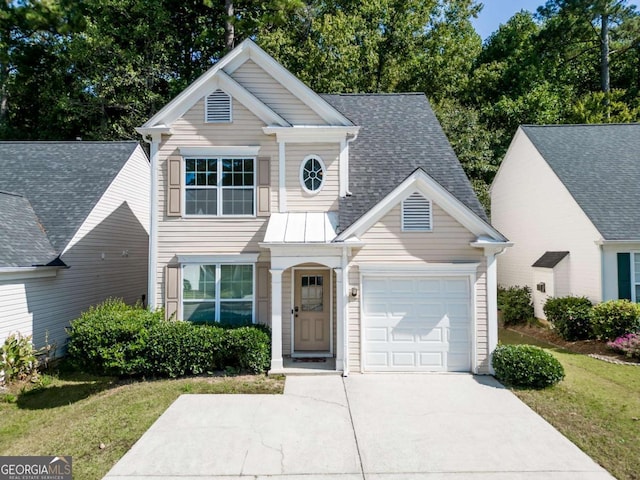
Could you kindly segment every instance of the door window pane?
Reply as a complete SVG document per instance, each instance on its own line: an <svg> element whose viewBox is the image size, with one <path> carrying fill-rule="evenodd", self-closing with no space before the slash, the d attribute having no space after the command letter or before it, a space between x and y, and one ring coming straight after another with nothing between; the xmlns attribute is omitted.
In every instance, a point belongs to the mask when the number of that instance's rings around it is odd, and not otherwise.
<svg viewBox="0 0 640 480"><path fill-rule="evenodd" d="M323 276L309 275L301 275L301 295L300 299L302 312L303 311L323 312Z"/></svg>

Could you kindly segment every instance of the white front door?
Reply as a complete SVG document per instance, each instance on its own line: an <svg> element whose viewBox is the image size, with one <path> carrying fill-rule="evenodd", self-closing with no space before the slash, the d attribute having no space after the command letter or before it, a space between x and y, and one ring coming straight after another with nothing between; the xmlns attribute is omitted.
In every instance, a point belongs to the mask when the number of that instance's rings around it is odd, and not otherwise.
<svg viewBox="0 0 640 480"><path fill-rule="evenodd" d="M471 371L472 312L469 279L465 277L438 277L364 276L363 281L363 308L364 350L363 366L365 371Z"/></svg>
<svg viewBox="0 0 640 480"><path fill-rule="evenodd" d="M301 269L303 270L295 270L294 281L294 352L328 352L330 348L330 270L323 269L315 270Z"/></svg>

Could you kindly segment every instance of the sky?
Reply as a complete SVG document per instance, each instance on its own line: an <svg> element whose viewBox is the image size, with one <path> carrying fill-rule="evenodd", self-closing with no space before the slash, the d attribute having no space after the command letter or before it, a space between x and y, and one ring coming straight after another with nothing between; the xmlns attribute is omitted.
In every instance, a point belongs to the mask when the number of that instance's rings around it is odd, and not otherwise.
<svg viewBox="0 0 640 480"><path fill-rule="evenodd" d="M473 20L472 22L476 30L484 40L492 33L498 29L500 24L506 23L515 13L523 9L536 13L537 7L546 3L545 0L480 0L484 7L478 18ZM640 7L640 0L632 0L627 3Z"/></svg>

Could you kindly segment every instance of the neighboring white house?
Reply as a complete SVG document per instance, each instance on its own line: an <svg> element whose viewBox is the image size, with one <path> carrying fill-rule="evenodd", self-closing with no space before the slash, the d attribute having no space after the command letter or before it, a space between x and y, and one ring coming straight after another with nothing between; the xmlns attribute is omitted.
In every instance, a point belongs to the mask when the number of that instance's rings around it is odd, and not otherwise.
<svg viewBox="0 0 640 480"><path fill-rule="evenodd" d="M194 322L263 323L272 326L272 373L324 361L337 371L457 371L490 372L490 355L497 342L495 255L509 244L490 224L424 94L319 95L311 90L251 41L247 39L137 130L150 143L153 187L150 246L149 305L166 307L167 315Z"/></svg>
<svg viewBox="0 0 640 480"><path fill-rule="evenodd" d="M119 297L130 303L142 300L147 288L150 168L146 154L137 142L0 142L0 343L11 333L32 334L35 347L43 346L47 342L62 352L67 336L64 328L83 311L109 297Z"/></svg>
<svg viewBox="0 0 640 480"><path fill-rule="evenodd" d="M498 283L504 286L525 285L532 287L536 317L545 318L542 308L548 297L569 295L588 296L593 302L622 298L640 302L640 141L640 124L607 124L603 125L569 125L523 126L518 129L491 187L492 224L516 245L498 258Z"/></svg>

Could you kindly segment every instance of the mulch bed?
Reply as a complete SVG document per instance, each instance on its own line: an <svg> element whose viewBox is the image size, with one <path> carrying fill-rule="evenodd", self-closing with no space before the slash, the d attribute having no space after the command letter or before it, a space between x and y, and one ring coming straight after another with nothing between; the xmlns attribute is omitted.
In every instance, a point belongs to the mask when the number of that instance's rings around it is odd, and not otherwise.
<svg viewBox="0 0 640 480"><path fill-rule="evenodd" d="M570 342L563 339L552 330L546 327L525 324L509 326L508 329L515 331L528 336L533 337L555 346L572 352L591 356L598 359L615 363L633 364L640 365L639 361L614 352L607 347L606 342L595 340L587 340Z"/></svg>

